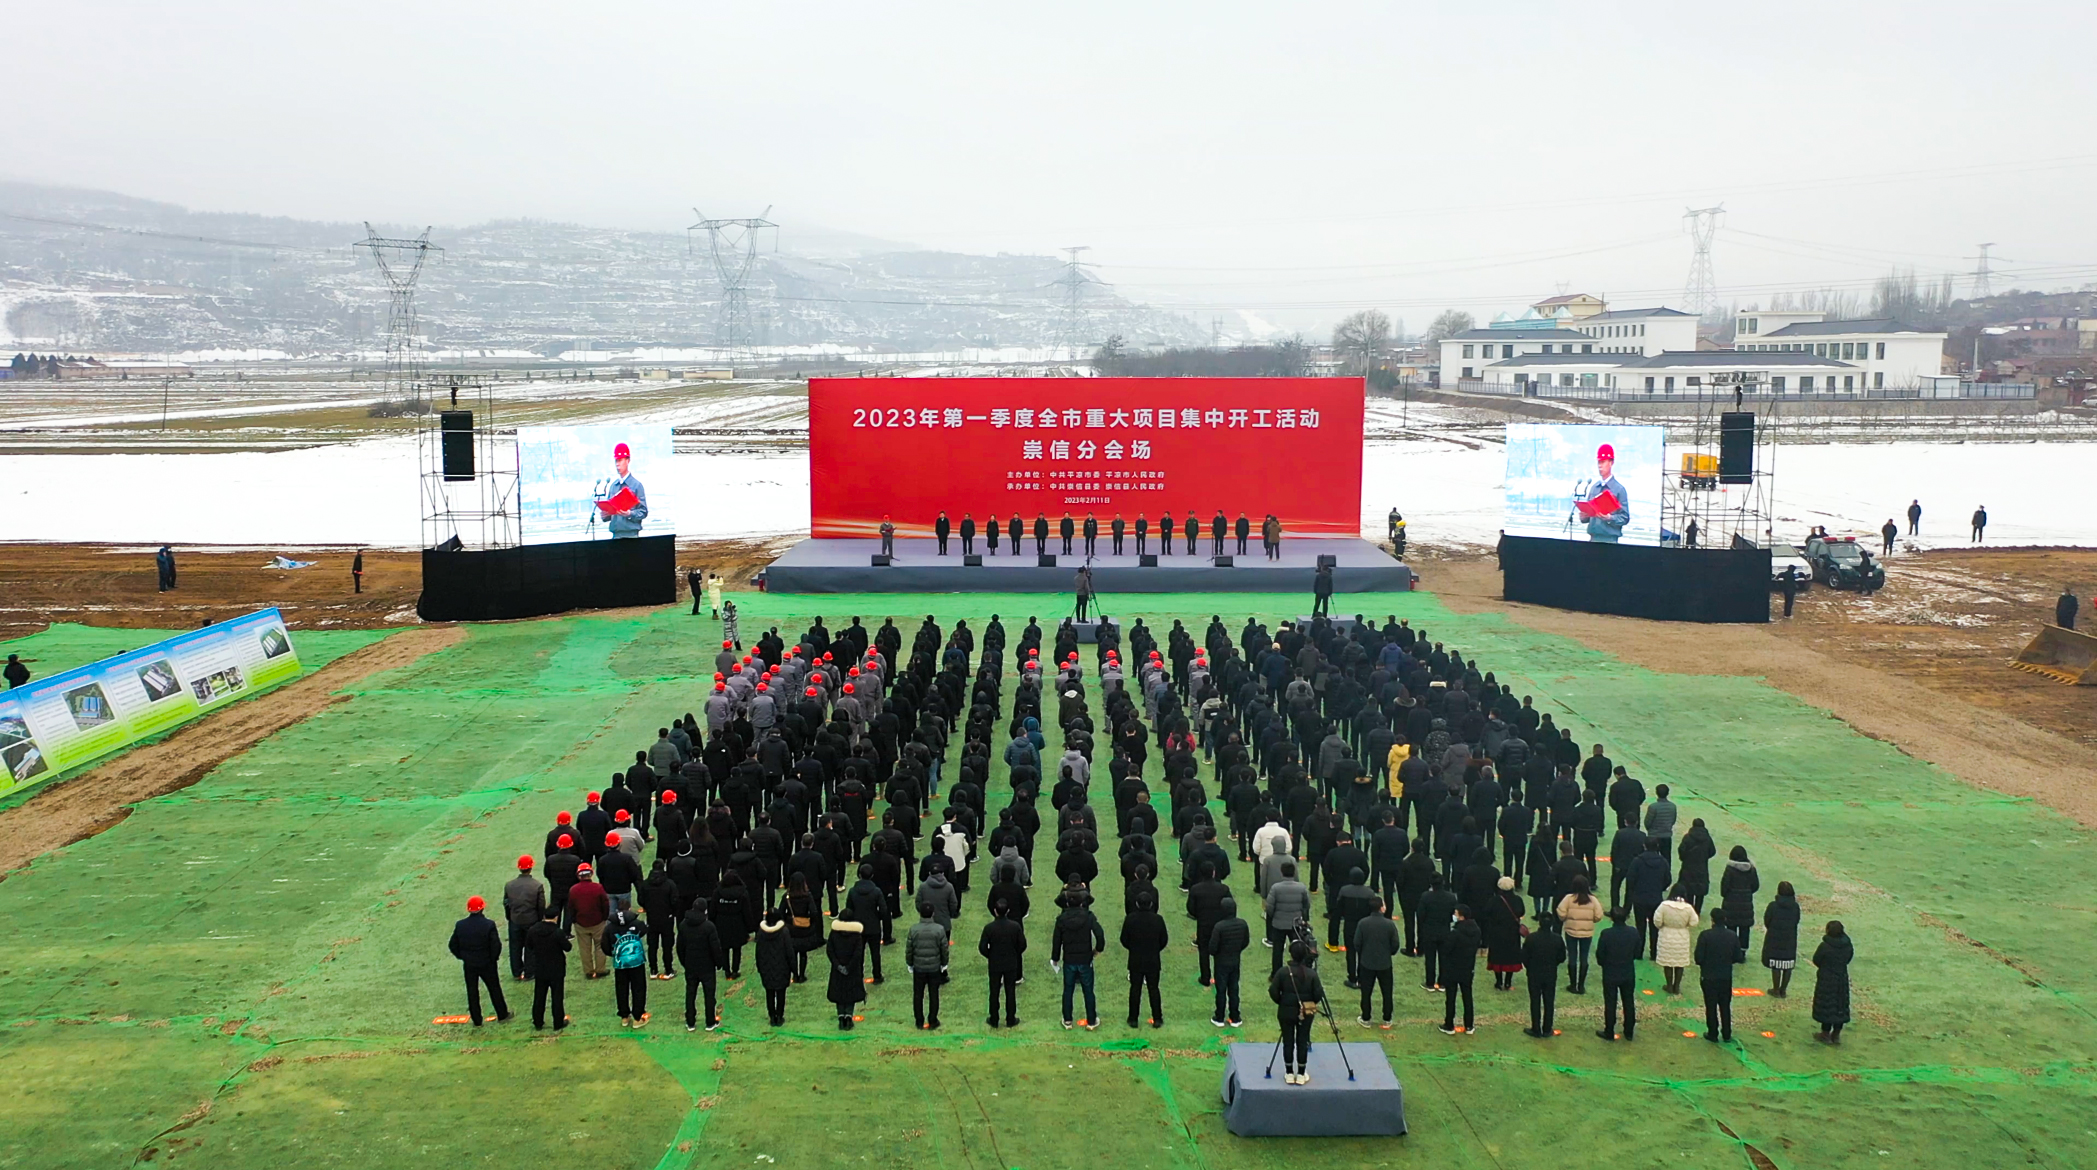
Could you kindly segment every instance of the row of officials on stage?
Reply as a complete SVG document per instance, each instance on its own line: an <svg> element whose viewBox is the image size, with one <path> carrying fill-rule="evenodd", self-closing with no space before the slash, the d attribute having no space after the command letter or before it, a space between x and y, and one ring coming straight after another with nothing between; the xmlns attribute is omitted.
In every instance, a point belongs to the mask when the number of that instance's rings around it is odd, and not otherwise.
<svg viewBox="0 0 2097 1170"><path fill-rule="evenodd" d="M1054 528L1063 555L1073 555L1075 542L1082 536L1084 556L1095 556L1102 533L1109 538L1111 555L1125 555L1126 539L1133 532L1135 555L1147 555L1152 522L1140 512L1131 523L1118 513L1103 525L1096 514L1087 512L1081 521L1066 511ZM1191 511L1178 523L1169 511L1160 516L1157 526L1161 555L1173 555L1176 534L1183 533L1184 555L1201 555L1202 522ZM1233 523L1219 509L1209 521L1210 555L1225 556L1226 540L1235 535L1235 555L1247 555L1254 524L1242 510ZM958 532L962 555L974 555L978 529L972 514L964 513L957 528L943 510L932 523L939 556L949 555L950 537ZM992 514L984 529L987 554L998 555L1001 535L1007 542L1008 555L1019 556L1027 526L1016 512L1005 526ZM1270 513L1259 523L1259 533L1266 559L1279 560L1282 528L1279 518ZM1051 522L1043 511L1031 523L1037 555L1048 555L1052 531ZM882 554L894 556L895 524L885 516L880 528Z"/></svg>

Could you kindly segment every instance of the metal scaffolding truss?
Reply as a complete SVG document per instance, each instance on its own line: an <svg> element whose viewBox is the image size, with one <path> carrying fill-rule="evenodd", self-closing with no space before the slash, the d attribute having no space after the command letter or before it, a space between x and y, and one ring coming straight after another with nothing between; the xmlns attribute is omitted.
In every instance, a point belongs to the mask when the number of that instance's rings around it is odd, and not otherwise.
<svg viewBox="0 0 2097 1170"><path fill-rule="evenodd" d="M521 543L518 488L520 467L516 430L498 428L491 381L475 375L447 375L431 385L443 396L433 403L417 431L424 548L436 548L457 540L451 547L476 550L512 547ZM473 457L470 475L445 474L446 431L466 421L466 443ZM461 411L470 413L470 419L458 418Z"/></svg>

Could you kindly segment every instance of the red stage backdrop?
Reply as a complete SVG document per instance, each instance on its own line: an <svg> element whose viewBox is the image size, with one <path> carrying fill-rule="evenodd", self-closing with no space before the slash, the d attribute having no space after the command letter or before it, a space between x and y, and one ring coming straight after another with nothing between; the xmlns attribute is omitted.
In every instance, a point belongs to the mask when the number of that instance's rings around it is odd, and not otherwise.
<svg viewBox="0 0 2097 1170"><path fill-rule="evenodd" d="M905 536L929 536L938 511L945 510L956 530L964 513L972 513L980 531L994 511L1003 524L1017 511L1030 524L1036 514L1098 514L1103 530L1113 515L1184 518L1191 507L1205 526L1220 507L1233 522L1242 510L1258 525L1265 513L1277 514L1287 535L1359 536L1365 389L1363 378L868 378L811 380L809 390L812 535L818 538L872 537L886 515Z"/></svg>

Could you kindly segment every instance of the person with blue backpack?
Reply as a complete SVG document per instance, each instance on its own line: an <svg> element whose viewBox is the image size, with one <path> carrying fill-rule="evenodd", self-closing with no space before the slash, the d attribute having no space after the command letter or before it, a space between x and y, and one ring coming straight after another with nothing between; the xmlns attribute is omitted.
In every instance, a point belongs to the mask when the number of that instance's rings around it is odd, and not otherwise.
<svg viewBox="0 0 2097 1170"><path fill-rule="evenodd" d="M646 1009L647 987L646 950L647 926L640 913L628 907L617 908L605 924L603 945L612 960L617 1010L623 1027L640 1028L650 1018Z"/></svg>

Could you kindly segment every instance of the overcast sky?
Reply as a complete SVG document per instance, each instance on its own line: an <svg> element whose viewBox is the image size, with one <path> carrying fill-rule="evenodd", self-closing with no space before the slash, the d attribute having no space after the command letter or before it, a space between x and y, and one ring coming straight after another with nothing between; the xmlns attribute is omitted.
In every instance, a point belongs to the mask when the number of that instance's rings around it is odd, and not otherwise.
<svg viewBox="0 0 2097 1170"><path fill-rule="evenodd" d="M2089 58L2097 6L1859 2L1726 4L700 4L363 3L356 5L26 3L9 5L5 172L18 179L99 187L209 210L446 225L517 216L682 231L695 203L709 215L754 215L771 205L786 247L810 224L953 250L1045 252L1084 243L1100 277L1149 300L1314 328L1358 307L1380 306L1417 329L1438 307L1515 308L1564 286L1626 303L1679 302L1690 256L1683 207L1723 203L1728 213L1714 253L1721 294L1749 304L1784 288L1866 282L1893 264L1966 271L1977 241L1994 241L2024 286L2066 287L2097 279L2097 224L2086 194L2097 174Z"/></svg>

